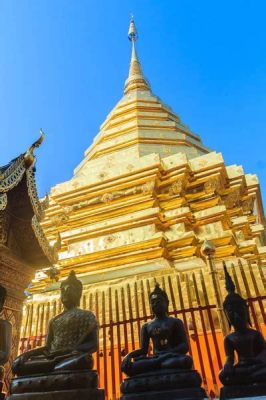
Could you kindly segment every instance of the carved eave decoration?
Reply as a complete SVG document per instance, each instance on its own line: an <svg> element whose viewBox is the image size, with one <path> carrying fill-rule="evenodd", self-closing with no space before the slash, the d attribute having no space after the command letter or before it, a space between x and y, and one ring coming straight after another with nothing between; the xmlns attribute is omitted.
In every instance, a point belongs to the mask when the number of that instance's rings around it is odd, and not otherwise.
<svg viewBox="0 0 266 400"><path fill-rule="evenodd" d="M34 267L39 267L50 266L58 260L57 254L59 243L58 241L52 248L47 240L39 222L43 219L45 210L48 205L48 198L41 202L38 197L35 179L35 162L34 149L42 143L44 135L41 130L41 136L26 152L10 162L7 166L0 167L0 245L4 248L8 249L25 262Z"/></svg>

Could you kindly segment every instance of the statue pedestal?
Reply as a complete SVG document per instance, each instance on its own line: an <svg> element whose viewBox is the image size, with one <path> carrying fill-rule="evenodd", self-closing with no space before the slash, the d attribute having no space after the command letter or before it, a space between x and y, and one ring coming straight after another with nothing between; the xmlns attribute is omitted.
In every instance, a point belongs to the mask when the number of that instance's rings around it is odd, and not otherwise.
<svg viewBox="0 0 266 400"><path fill-rule="evenodd" d="M16 394L12 394L7 400L72 400L76 399L81 400L105 400L104 390L98 389L77 389L73 390L63 391L41 392L32 393Z"/></svg>
<svg viewBox="0 0 266 400"><path fill-rule="evenodd" d="M124 394L119 400L201 400L205 399L207 400L207 396L204 390L200 388L185 388L187 389L166 390L146 392L133 394Z"/></svg>
<svg viewBox="0 0 266 400"><path fill-rule="evenodd" d="M104 390L98 389L98 375L96 371L89 370L81 371L68 371L54 372L48 375L41 374L39 375L25 376L17 377L11 381L10 390L11 395L8 398L8 400L71 400L75 399L84 400L104 400Z"/></svg>
<svg viewBox="0 0 266 400"><path fill-rule="evenodd" d="M141 374L127 379L121 384L121 391L123 394L120 400L202 400L208 397L205 392L201 387L201 378L197 371L193 370L161 370L157 371L151 372L145 374Z"/></svg>
<svg viewBox="0 0 266 400"><path fill-rule="evenodd" d="M3 385L4 387L3 381L1 382L0 380L0 400L5 400L6 398L6 392L3 392Z"/></svg>
<svg viewBox="0 0 266 400"><path fill-rule="evenodd" d="M265 396L253 397L246 397L236 398L233 400L266 400L266 394Z"/></svg>
<svg viewBox="0 0 266 400"><path fill-rule="evenodd" d="M221 388L220 395L220 400L225 400L236 399L234 400L243 399L258 399L256 398L262 399L266 398L266 382L261 384L245 385L225 386Z"/></svg>

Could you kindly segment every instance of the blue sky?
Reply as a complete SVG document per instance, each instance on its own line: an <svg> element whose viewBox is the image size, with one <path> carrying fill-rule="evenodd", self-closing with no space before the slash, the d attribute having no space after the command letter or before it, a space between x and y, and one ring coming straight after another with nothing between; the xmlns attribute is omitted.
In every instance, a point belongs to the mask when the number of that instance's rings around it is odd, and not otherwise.
<svg viewBox="0 0 266 400"><path fill-rule="evenodd" d="M263 195L266 200L266 140L265 136L266 116L266 2L244 0L224 1L202 0L104 0L0 0L0 139L1 143L0 164L4 164L25 150L38 136L39 128L43 128L46 133L46 140L38 151L37 175L39 191L41 196L57 183L68 180L108 113L122 96L124 82L127 76L130 52L130 45L127 34L130 13L134 14L139 34L138 51L145 75L149 80L155 94L171 107L192 130L201 135L203 142L211 148L222 153L226 163L243 165L245 172L258 174L261 183Z"/></svg>

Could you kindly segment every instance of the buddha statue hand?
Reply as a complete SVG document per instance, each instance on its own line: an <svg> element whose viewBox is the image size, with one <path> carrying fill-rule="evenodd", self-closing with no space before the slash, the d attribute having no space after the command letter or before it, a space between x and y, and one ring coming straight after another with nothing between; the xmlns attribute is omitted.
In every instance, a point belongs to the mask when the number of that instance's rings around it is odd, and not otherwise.
<svg viewBox="0 0 266 400"><path fill-rule="evenodd" d="M230 363L225 363L223 369L224 373L227 375L232 375L234 372L234 366Z"/></svg>
<svg viewBox="0 0 266 400"><path fill-rule="evenodd" d="M128 357L131 359L133 359L131 358L135 359L141 356L145 356L147 354L142 350L144 349L139 349L135 350L129 353L127 356Z"/></svg>
<svg viewBox="0 0 266 400"><path fill-rule="evenodd" d="M42 347L41 347L27 351L17 357L14 361L12 366L12 370L14 374L18 374L21 369L22 368L23 368L26 363L33 358L39 356L44 356L47 358L49 357L49 353L46 346Z"/></svg>
<svg viewBox="0 0 266 400"><path fill-rule="evenodd" d="M82 353L74 351L70 357L57 363L54 369L55 371L72 370L91 370L93 367L93 359L91 354L86 353Z"/></svg>
<svg viewBox="0 0 266 400"><path fill-rule="evenodd" d="M13 374L17 375L27 360L28 359L25 354L21 354L23 355L18 356L14 361L12 365L12 370Z"/></svg>
<svg viewBox="0 0 266 400"><path fill-rule="evenodd" d="M7 359L7 352L5 351L0 351L0 366L6 363Z"/></svg>
<svg viewBox="0 0 266 400"><path fill-rule="evenodd" d="M145 356L146 355L143 351L142 349L137 349L127 354L124 358L122 362L121 367L122 372L123 372L128 375L131 375L130 371L131 371L133 364L131 360L134 359L135 362L135 359L141 356Z"/></svg>

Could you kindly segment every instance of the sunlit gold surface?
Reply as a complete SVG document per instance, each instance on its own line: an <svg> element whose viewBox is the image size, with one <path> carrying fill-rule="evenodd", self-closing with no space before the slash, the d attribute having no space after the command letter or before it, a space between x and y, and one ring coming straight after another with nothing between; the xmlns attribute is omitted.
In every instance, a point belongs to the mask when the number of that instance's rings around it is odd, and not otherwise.
<svg viewBox="0 0 266 400"><path fill-rule="evenodd" d="M226 166L220 153L212 152L202 144L200 137L193 133L168 106L152 93L150 86L143 75L133 42L129 76L126 82L125 94L107 117L94 141L86 152L83 160L74 172L73 178L52 188L49 198L49 204L42 226L51 244L61 235L61 248L59 254L60 280L73 268L83 281L85 290L105 290L108 284L120 285L133 282L146 276L162 276L201 269L207 274L206 262L200 250L205 238L215 245L215 262L219 268L222 259L235 262L240 256L243 261L266 263L266 248L264 244L264 217L258 180L255 175L245 175L241 166L234 165ZM27 302L37 304L58 297L58 287L40 273L36 277L30 290L34 296Z"/></svg>

